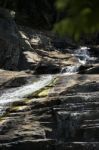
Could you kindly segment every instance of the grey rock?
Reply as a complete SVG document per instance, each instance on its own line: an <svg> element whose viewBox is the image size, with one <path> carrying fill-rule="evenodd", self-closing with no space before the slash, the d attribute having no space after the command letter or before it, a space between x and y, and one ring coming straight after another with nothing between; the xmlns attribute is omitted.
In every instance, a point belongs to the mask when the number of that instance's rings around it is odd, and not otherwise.
<svg viewBox="0 0 99 150"><path fill-rule="evenodd" d="M18 149L20 150L24 148L26 150L29 148L30 150L34 149L39 150L52 150L56 149L61 150L77 150L75 149L84 150L98 150L99 148L99 94L99 90L98 85L99 79L98 75L73 75L69 76L57 76L57 81L54 86L50 87L51 89L49 95L46 97L40 97L36 98L31 95L31 99L27 99L19 102L14 102L6 111L5 116L1 117L0 124L0 146L1 150L5 149L6 150ZM76 85L79 83L79 86Z"/></svg>

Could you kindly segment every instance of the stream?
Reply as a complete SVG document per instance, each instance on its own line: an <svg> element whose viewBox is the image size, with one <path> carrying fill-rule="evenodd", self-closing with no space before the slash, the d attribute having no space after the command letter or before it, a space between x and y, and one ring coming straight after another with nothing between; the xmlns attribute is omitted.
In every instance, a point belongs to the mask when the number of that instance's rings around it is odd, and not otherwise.
<svg viewBox="0 0 99 150"><path fill-rule="evenodd" d="M53 77L52 75L48 75L46 76L41 76L39 80L36 82L32 83L28 85L23 86L19 88L15 88L11 91L9 91L11 92L7 91L3 94L1 95L0 100L0 116L2 116L6 110L9 105L12 105L10 104L16 101L19 101L23 99L27 96L33 93L34 92L35 92L46 86L52 81Z"/></svg>
<svg viewBox="0 0 99 150"><path fill-rule="evenodd" d="M73 52L75 53L73 54L72 55L76 57L78 61L79 62L75 65L68 66L64 68L62 68L61 72L62 74L66 74L66 75L78 73L79 69L79 68L81 65L86 66L84 65L91 63L95 63L93 62L97 59L94 57L90 56L90 54L88 50L90 49L87 47L81 47Z"/></svg>
<svg viewBox="0 0 99 150"><path fill-rule="evenodd" d="M6 92L1 95L0 100L0 116L2 116L5 112L7 108L10 105L14 102L16 101L20 101L26 97L28 95L32 94L32 93L37 91L46 86L54 79L55 75L54 76L52 75L44 75L46 76L42 76L37 80L39 81L29 84L25 85L19 88L15 88L10 90L12 91L6 90ZM75 56L77 58L78 62L76 65L67 66L64 68L62 68L60 75L67 75L74 74L78 73L79 69L80 66L82 65L86 66L85 65L91 62L92 63L97 59L95 58L90 56L89 51L88 53L89 48L85 47L81 47L73 52L75 53L71 55Z"/></svg>

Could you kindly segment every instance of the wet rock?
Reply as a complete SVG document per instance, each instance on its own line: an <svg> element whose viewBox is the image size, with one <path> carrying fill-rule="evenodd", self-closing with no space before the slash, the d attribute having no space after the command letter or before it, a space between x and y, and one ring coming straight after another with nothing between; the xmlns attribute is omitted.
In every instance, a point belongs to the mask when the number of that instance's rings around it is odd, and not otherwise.
<svg viewBox="0 0 99 150"><path fill-rule="evenodd" d="M24 72L20 71L22 72L14 71L12 71L0 70L0 89L10 88L15 87L21 86L28 82L28 78L32 77L31 76L31 74L28 74L23 71Z"/></svg>
<svg viewBox="0 0 99 150"><path fill-rule="evenodd" d="M22 39L21 46L23 51L20 57L19 66L18 68L21 70L30 70L36 73L44 74L53 73L59 73L61 70L61 68L75 63L76 64L78 63L77 59L73 56L72 55L68 50L68 48L71 44L70 45L68 44L65 45L65 49L61 47L56 48L54 44L55 36L56 35L46 32L40 32L33 30L30 28L19 26L19 30L21 35L21 41ZM61 39L58 40L59 43L59 40L61 44ZM62 40L63 42L64 44L64 40ZM66 39L65 42L66 44Z"/></svg>
<svg viewBox="0 0 99 150"><path fill-rule="evenodd" d="M77 73L83 74L81 73L87 74L87 70L91 68L93 66L91 65L85 65L87 66L81 65L79 68L79 72ZM94 72L94 74L95 74L95 73Z"/></svg>
<svg viewBox="0 0 99 150"><path fill-rule="evenodd" d="M46 64L41 63L35 70L35 74L55 74L60 72L61 70L60 66L49 64L51 63L44 63Z"/></svg>
<svg viewBox="0 0 99 150"><path fill-rule="evenodd" d="M88 149L93 150L98 150L99 146L99 143L97 142L91 142L93 143L89 142L75 142L69 143L70 142L66 143L63 143L57 144L57 149L60 150L65 150L66 147L66 150L78 150L76 149L85 150L90 150Z"/></svg>
<svg viewBox="0 0 99 150"><path fill-rule="evenodd" d="M71 113L64 111L58 111L57 114L57 138L59 138L59 140L66 141L66 142L69 141L74 138L76 133L77 129L79 129L80 125L80 117L79 113Z"/></svg>
<svg viewBox="0 0 99 150"><path fill-rule="evenodd" d="M54 145L55 141L53 140L52 140L48 139L50 140L46 139L44 140L37 140L25 141L17 143L12 143L14 144L0 146L1 149L13 150L13 148L16 150L23 150L21 149L28 150L29 149L30 150L34 149L37 150L42 150L43 147L43 150L54 150L55 146ZM14 146L11 146L12 145Z"/></svg>
<svg viewBox="0 0 99 150"><path fill-rule="evenodd" d="M86 74L99 74L99 66L97 65L95 66L94 66L90 68L85 71Z"/></svg>
<svg viewBox="0 0 99 150"><path fill-rule="evenodd" d="M99 83L98 83L94 81L92 82L88 82L78 85L78 84L73 86L73 87L70 88L66 91L68 94L72 92L72 93L76 93L80 92L81 93L94 92L99 90ZM65 95L65 90L62 94L64 93Z"/></svg>
<svg viewBox="0 0 99 150"><path fill-rule="evenodd" d="M99 84L98 86L99 79L98 75L70 75L68 76L57 76L57 81L55 81L54 85L49 87L50 91L49 89L43 98L41 93L44 93L48 87L41 90L38 97L34 97L28 98L18 102L14 102L3 116L1 116L0 121L0 146L1 150L6 149L4 150L21 149L23 148L27 150L29 148L30 150L34 148L35 149L45 149L51 150L55 149L62 150L68 149L69 150L83 149L87 150L90 149L94 149L98 150L99 146L99 107Z"/></svg>
<svg viewBox="0 0 99 150"><path fill-rule="evenodd" d="M19 77L15 78L9 81L2 85L6 88L8 88L19 87L26 84L27 82L27 81L26 77Z"/></svg>

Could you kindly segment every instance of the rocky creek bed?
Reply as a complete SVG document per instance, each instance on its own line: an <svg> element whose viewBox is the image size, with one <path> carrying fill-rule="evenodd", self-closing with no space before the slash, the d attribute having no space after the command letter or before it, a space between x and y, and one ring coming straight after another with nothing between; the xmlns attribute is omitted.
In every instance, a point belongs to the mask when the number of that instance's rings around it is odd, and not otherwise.
<svg viewBox="0 0 99 150"><path fill-rule="evenodd" d="M98 62L97 64L98 57L94 56L94 57L86 53L86 48L83 47L79 52L79 49L75 51L74 55L70 53L71 57L75 57L76 59L75 63L63 67L61 73L52 75L53 74L34 75L30 73L26 73L23 71L18 72L1 70L0 73L1 80L0 81L0 86L1 90L0 95L0 149L3 150L23 150L31 149L40 150L56 150L54 149L63 150L77 150L75 149L84 150L98 150L99 148L99 100L99 81L98 68L97 70ZM91 67L85 67L89 65L90 61L93 63ZM94 73L93 68L96 68L96 74ZM83 69L79 68L83 64ZM83 48L83 53L81 52ZM83 73L79 72L83 71Z"/></svg>
<svg viewBox="0 0 99 150"><path fill-rule="evenodd" d="M63 150L68 149L70 150L83 149L85 150L94 148L92 149L98 150L99 146L98 142L99 136L98 132L99 130L99 111L98 113L99 107L99 76L97 75L58 75L53 81L52 83L47 85L36 92L19 101L15 101L8 106L6 111L0 118L0 149L6 149L10 150L15 149L39 149L52 150L56 149Z"/></svg>
<svg viewBox="0 0 99 150"><path fill-rule="evenodd" d="M1 19L2 23L0 26L0 31L2 31L0 34L0 50L4 50L0 55L1 60L0 68L0 150L33 150L78 150L99 150L99 45L92 45L89 47L85 45L83 46L78 46L72 42L68 39L62 39L48 32L42 32L33 30L27 27L19 26L18 25L16 29L16 24L11 20L10 15L9 19L5 18ZM3 24L9 24L10 21L11 26L4 31ZM6 60L1 61L4 56ZM13 53L13 49L15 49L15 53ZM2 12L0 9L0 14ZM18 59L13 59L16 57ZM5 55L5 51L7 52Z"/></svg>

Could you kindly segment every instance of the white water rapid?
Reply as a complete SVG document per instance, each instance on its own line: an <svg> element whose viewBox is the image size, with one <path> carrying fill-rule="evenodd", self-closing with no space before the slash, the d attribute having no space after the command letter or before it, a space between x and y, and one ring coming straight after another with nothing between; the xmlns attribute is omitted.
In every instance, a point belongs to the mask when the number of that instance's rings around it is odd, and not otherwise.
<svg viewBox="0 0 99 150"><path fill-rule="evenodd" d="M1 95L0 100L0 115L2 115L6 110L7 106L9 107L10 104L16 101L20 101L24 99L26 96L31 94L36 91L37 91L42 88L48 85L52 80L54 78L53 75L47 75L45 76L41 76L40 79L36 82L32 83L28 85L23 86L19 88L10 89L12 90L10 91L6 90L6 92ZM89 52L88 51L89 48L85 47L80 47L79 49L75 50L73 56L77 58L78 62L77 64L65 67L66 68L62 68L61 74L69 75L70 74L75 74L79 71L79 67L82 65L86 65L88 62L96 60L95 59L95 58L90 56Z"/></svg>
<svg viewBox="0 0 99 150"><path fill-rule="evenodd" d="M85 47L80 47L80 48L76 50L74 56L76 56L77 57L80 64L85 65L91 61L91 62L95 60L97 58L90 56L90 54L88 50L91 48Z"/></svg>
<svg viewBox="0 0 99 150"><path fill-rule="evenodd" d="M16 101L19 101L23 99L28 95L33 93L33 92L37 91L46 86L52 81L53 77L52 75L48 75L46 76L42 76L39 80L39 81L32 83L28 85L23 86L23 87L13 89L15 90L11 92L6 91L6 93L2 94L0 98L0 114L1 116L4 112L5 111L4 108L6 109L6 106L11 104L12 103Z"/></svg>
<svg viewBox="0 0 99 150"><path fill-rule="evenodd" d="M63 67L61 73L64 74L69 75L70 74L74 74L78 72L80 65L79 64L75 66L75 65L68 66L64 68Z"/></svg>
<svg viewBox="0 0 99 150"><path fill-rule="evenodd" d="M67 65L64 69L63 67L61 73L65 74L66 75L70 74L74 74L78 72L79 70L79 68L82 64L84 66L85 65L96 60L96 58L95 57L91 57L89 51L88 52L89 48L87 47L81 47L73 52L75 53L71 55L75 57L76 57L78 61L78 63L74 65L68 66Z"/></svg>

